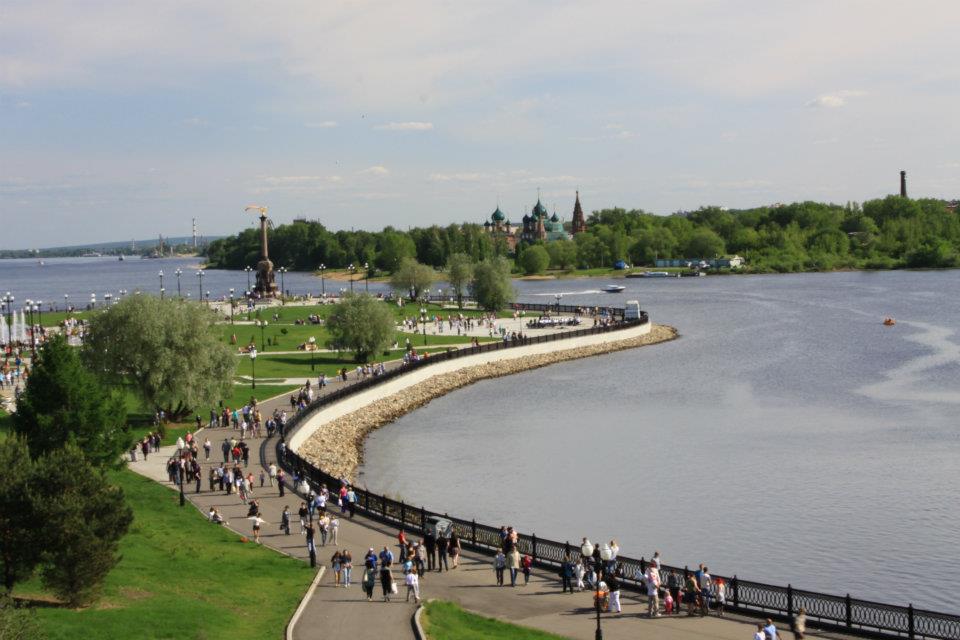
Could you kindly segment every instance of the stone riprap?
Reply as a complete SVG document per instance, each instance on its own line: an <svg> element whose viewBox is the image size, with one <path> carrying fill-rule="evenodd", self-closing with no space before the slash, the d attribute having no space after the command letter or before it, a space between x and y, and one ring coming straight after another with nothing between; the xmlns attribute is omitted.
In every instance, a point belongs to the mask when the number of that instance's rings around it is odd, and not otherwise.
<svg viewBox="0 0 960 640"><path fill-rule="evenodd" d="M480 380L505 376L561 362L650 345L674 339L678 335L675 328L664 325L653 325L647 333L622 339L614 339L589 345L511 358L460 368L454 371L435 375L395 393L385 396L346 414L316 426L314 431L298 448L298 453L317 467L336 477L352 479L361 460L364 440L370 432L403 416L439 397ZM552 343L561 348L563 342ZM612 339L616 334L606 334Z"/></svg>

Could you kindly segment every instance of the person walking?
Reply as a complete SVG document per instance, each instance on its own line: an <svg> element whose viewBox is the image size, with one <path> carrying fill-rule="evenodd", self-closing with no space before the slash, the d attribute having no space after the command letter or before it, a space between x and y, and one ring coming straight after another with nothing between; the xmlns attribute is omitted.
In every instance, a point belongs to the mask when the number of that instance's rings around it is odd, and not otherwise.
<svg viewBox="0 0 960 640"><path fill-rule="evenodd" d="M203 444L203 447L205 455L205 460L207 461L209 460L212 447L212 445L209 439L210 438L206 438Z"/></svg>
<svg viewBox="0 0 960 640"><path fill-rule="evenodd" d="M384 602L389 602L391 596L396 588L394 582L392 572L389 565L382 565L380 569L380 579L383 595ZM387 553L391 553L388 550Z"/></svg>
<svg viewBox="0 0 960 640"><path fill-rule="evenodd" d="M644 577L647 590L648 602L648 617L652 618L661 616L659 608L659 598L660 578L659 571L655 564L651 563L648 567Z"/></svg>
<svg viewBox="0 0 960 640"><path fill-rule="evenodd" d="M306 527L308 519L308 510L305 502L301 502L300 509L299 507L298 513L300 521L300 534L303 535L306 531Z"/></svg>
<svg viewBox="0 0 960 640"><path fill-rule="evenodd" d="M709 615L710 605L710 601L712 597L712 592L713 582L712 578L707 567L703 565L699 581L701 600L701 615L704 616Z"/></svg>
<svg viewBox="0 0 960 640"><path fill-rule="evenodd" d="M684 601L687 605L687 610L688 616L694 616L695 614L698 597L700 590L696 579L694 575L688 573L685 579L683 590L683 597Z"/></svg>
<svg viewBox="0 0 960 640"><path fill-rule="evenodd" d="M286 476L282 468L278 469L276 477L278 486L278 493L279 497L284 497L285 493L285 478Z"/></svg>
<svg viewBox="0 0 960 640"><path fill-rule="evenodd" d="M566 552L562 560L559 573L562 583L562 593L566 593L569 589L569 593L573 594L573 587L572 580L574 576L574 567L570 553Z"/></svg>
<svg viewBox="0 0 960 640"><path fill-rule="evenodd" d="M281 530L284 531L285 535L290 535L290 519L289 506L285 504L281 517Z"/></svg>
<svg viewBox="0 0 960 640"><path fill-rule="evenodd" d="M455 531L453 531L449 539L448 546L448 552L453 564L453 569L457 569L459 565L460 555L462 550L459 538Z"/></svg>
<svg viewBox="0 0 960 640"><path fill-rule="evenodd" d="M524 554L521 561L522 572L524 577L524 586L528 586L531 573L532 562L532 558L528 555Z"/></svg>
<svg viewBox="0 0 960 640"><path fill-rule="evenodd" d="M269 478L270 486L274 486L277 476L277 466L275 462L271 462L269 466Z"/></svg>
<svg viewBox="0 0 960 640"><path fill-rule="evenodd" d="M406 601L408 602L412 593L415 603L420 603L419 579L417 573L412 570L405 575L405 583L407 587Z"/></svg>
<svg viewBox="0 0 960 640"><path fill-rule="evenodd" d="M367 598L368 602L372 600L373 593L376 582L376 571L375 567L365 566L362 578L362 586Z"/></svg>
<svg viewBox="0 0 960 640"><path fill-rule="evenodd" d="M679 615L681 606L680 594L681 590L681 580L677 573L670 571L667 576L667 588L671 596L673 603L672 613Z"/></svg>
<svg viewBox="0 0 960 640"><path fill-rule="evenodd" d="M806 615L804 607L800 607L796 615L792 621L792 629L795 640L802 640L805 636Z"/></svg>
<svg viewBox="0 0 960 640"><path fill-rule="evenodd" d="M341 563L343 574L343 583L345 588L349 588L351 584L352 564L352 555L348 549L341 550Z"/></svg>
<svg viewBox="0 0 960 640"><path fill-rule="evenodd" d="M436 554L435 556L437 542L437 538L433 531L428 529L424 536L423 543L425 547L427 556L427 571L433 571L436 563Z"/></svg>
<svg viewBox="0 0 960 640"><path fill-rule="evenodd" d="M607 574L605 582L606 582L609 595L609 612L620 614L622 611L620 600L620 589L621 587L620 580L616 572L612 572Z"/></svg>
<svg viewBox="0 0 960 640"><path fill-rule="evenodd" d="M507 567L510 571L511 587L515 587L517 575L521 564L521 557L519 552L514 545L506 556L507 563Z"/></svg>
<svg viewBox="0 0 960 640"><path fill-rule="evenodd" d="M254 540L256 544L261 544L260 537L261 525L267 522L258 515L256 515L251 518L253 522L253 530Z"/></svg>
<svg viewBox="0 0 960 640"><path fill-rule="evenodd" d="M342 569L342 557L340 551L336 550L331 558L331 568L334 573L335 583L335 587L339 587L341 585Z"/></svg>
<svg viewBox="0 0 960 640"><path fill-rule="evenodd" d="M498 550L493 563L495 570L497 585L502 587L504 583L504 572L507 562L506 557L501 548Z"/></svg>
<svg viewBox="0 0 960 640"><path fill-rule="evenodd" d="M437 559L437 571L441 573L443 569L450 570L447 562L448 556L448 540L442 532L437 536L436 542L438 558Z"/></svg>
<svg viewBox="0 0 960 640"><path fill-rule="evenodd" d="M779 635L776 627L771 618L766 618L766 624L763 628L766 640L781 640L781 636Z"/></svg>
<svg viewBox="0 0 960 640"><path fill-rule="evenodd" d="M331 512L329 524L329 534L333 544L338 545L339 520L336 515Z"/></svg>

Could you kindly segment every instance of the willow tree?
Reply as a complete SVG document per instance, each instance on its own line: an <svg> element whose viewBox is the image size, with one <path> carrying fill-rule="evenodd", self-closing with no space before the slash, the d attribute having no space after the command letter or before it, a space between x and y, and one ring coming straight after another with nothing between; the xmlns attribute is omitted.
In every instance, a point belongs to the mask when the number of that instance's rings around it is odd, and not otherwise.
<svg viewBox="0 0 960 640"><path fill-rule="evenodd" d="M331 336L328 346L339 351L352 351L357 362L366 362L374 355L389 347L395 338L396 330L394 317L387 305L368 294L346 294L327 319L326 326Z"/></svg>
<svg viewBox="0 0 960 640"><path fill-rule="evenodd" d="M511 271L510 262L501 256L481 261L475 265L473 277L471 284L471 291L479 307L491 311L497 311L503 309L514 300L515 294L511 279Z"/></svg>
<svg viewBox="0 0 960 640"><path fill-rule="evenodd" d="M223 341L215 324L215 317L205 305L171 299L163 300L152 296L134 295L97 314L90 320L83 351L84 358L91 368L116 384L130 384L145 403L152 408L163 410L173 420L181 419L193 410L219 401L229 392L237 359Z"/></svg>
<svg viewBox="0 0 960 640"><path fill-rule="evenodd" d="M436 276L435 271L427 265L422 264L411 258L404 258L395 272L391 276L390 284L394 290L407 293L413 299L419 299L421 292L428 291Z"/></svg>

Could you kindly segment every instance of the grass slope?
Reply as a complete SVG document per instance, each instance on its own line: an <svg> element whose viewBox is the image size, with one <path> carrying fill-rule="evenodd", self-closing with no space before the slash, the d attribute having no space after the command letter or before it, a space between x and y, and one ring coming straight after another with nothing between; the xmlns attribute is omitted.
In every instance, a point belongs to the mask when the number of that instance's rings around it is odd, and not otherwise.
<svg viewBox="0 0 960 640"><path fill-rule="evenodd" d="M454 603L443 601L432 601L426 604L422 621L428 640L564 640L563 637L533 629L512 624L467 612Z"/></svg>
<svg viewBox="0 0 960 640"><path fill-rule="evenodd" d="M122 559L108 577L101 601L88 609L74 610L56 607L38 607L39 620L50 639L107 638L147 640L162 639L210 639L228 637L232 640L279 638L313 576L306 564L253 544L244 544L236 534L210 524L191 506L179 508L176 493L127 470L112 474L112 481L122 486L136 519L121 545ZM45 597L36 579L16 590L19 596Z"/></svg>

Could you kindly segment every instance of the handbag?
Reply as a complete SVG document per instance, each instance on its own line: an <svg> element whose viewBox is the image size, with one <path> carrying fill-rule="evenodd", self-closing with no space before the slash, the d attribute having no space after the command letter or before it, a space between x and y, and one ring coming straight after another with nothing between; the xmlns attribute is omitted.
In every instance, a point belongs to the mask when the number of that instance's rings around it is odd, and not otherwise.
<svg viewBox="0 0 960 640"><path fill-rule="evenodd" d="M392 581L391 584L390 589L390 593L393 594L397 594L398 592L398 587L396 581Z"/></svg>

